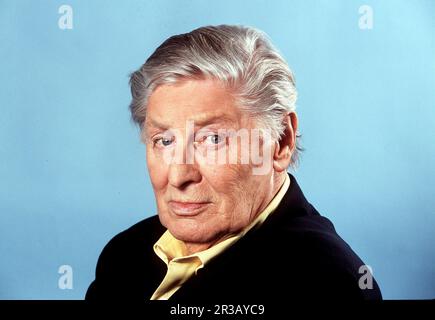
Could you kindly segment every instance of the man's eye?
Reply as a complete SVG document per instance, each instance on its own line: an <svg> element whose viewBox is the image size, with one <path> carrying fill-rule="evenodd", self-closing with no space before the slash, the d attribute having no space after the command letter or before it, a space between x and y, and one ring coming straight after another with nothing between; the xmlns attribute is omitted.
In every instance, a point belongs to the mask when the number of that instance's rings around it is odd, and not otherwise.
<svg viewBox="0 0 435 320"><path fill-rule="evenodd" d="M154 146L158 145L156 146L166 147L172 144L174 140L173 137L161 137L154 140L153 141Z"/></svg>
<svg viewBox="0 0 435 320"><path fill-rule="evenodd" d="M211 134L213 135L209 135L205 137L204 136L203 143L204 143L208 145L217 145L224 141L224 136L216 134Z"/></svg>

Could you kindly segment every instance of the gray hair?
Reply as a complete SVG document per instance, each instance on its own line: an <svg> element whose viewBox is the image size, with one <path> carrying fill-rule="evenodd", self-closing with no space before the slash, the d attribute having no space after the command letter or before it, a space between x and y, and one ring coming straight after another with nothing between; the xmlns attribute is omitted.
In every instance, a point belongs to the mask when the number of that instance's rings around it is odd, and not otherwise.
<svg viewBox="0 0 435 320"><path fill-rule="evenodd" d="M145 122L147 102L150 96L159 85L174 83L188 79L197 79L212 78L217 79L231 89L239 107L256 120L264 128L270 128L273 139L280 140L285 130L283 118L286 114L295 111L297 95L293 73L281 55L273 46L265 33L250 27L225 25L201 27L188 33L172 36L162 43L138 70L131 74L130 79L132 98L130 109L132 116L132 120L142 128ZM299 156L299 152L303 150L299 145L299 135L297 135L296 146L291 159L291 166L296 167Z"/></svg>

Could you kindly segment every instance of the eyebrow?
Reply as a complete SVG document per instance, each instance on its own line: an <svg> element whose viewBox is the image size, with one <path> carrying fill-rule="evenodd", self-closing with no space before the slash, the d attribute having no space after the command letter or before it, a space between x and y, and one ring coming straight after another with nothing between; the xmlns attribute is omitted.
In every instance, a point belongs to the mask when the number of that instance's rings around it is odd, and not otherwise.
<svg viewBox="0 0 435 320"><path fill-rule="evenodd" d="M219 115L205 116L199 116L195 119L188 119L192 121L193 121L195 126L199 126L202 127L206 125L208 125L212 123L234 123L234 119L231 118L224 114L217 114ZM147 117L146 122L147 123L157 128L166 130L170 128L171 127L167 125L149 117Z"/></svg>

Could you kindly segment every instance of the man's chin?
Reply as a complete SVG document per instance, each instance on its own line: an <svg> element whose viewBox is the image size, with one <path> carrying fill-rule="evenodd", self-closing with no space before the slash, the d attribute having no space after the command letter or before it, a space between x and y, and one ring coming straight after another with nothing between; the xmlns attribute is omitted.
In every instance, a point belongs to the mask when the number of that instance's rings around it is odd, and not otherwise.
<svg viewBox="0 0 435 320"><path fill-rule="evenodd" d="M188 243L207 243L213 241L215 233L211 230L207 228L207 222L201 221L201 219L189 218L173 218L169 216L164 216L161 222L169 231L175 238L181 241Z"/></svg>
<svg viewBox="0 0 435 320"><path fill-rule="evenodd" d="M190 225L182 225L178 224L175 226L169 226L168 230L175 238L186 243L195 243L199 244L206 243L213 241L213 238L211 233L201 229L196 226Z"/></svg>
<svg viewBox="0 0 435 320"><path fill-rule="evenodd" d="M203 243L208 242L208 241L207 237L205 237L197 233L195 233L195 230L190 231L190 230L183 229L185 230L173 229L168 229L173 236L177 239L186 243Z"/></svg>

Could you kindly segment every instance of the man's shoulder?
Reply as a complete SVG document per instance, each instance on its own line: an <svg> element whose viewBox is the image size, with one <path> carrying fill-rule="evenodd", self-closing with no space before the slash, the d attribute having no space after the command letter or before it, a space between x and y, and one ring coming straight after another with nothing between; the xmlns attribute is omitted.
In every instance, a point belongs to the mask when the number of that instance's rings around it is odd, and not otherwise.
<svg viewBox="0 0 435 320"><path fill-rule="evenodd" d="M163 233L165 229L160 223L158 216L153 216L137 223L113 237L105 246L98 259L96 270L96 277L94 282L90 286L86 295L86 299L113 298L119 298L124 299L132 297L134 298L150 296L152 293L150 290L158 285L155 281L164 275L163 264L153 252L153 245Z"/></svg>
<svg viewBox="0 0 435 320"><path fill-rule="evenodd" d="M332 222L326 217L320 214L316 209L305 197L296 179L293 175L289 174L291 182L290 186L276 210L266 220L264 224L264 235L269 239L275 243L281 243L285 244L289 241L294 241L297 239L303 238L306 245L312 244L321 246L323 245L344 244L344 241L338 235Z"/></svg>
<svg viewBox="0 0 435 320"><path fill-rule="evenodd" d="M161 224L157 215L155 215L140 221L116 235L108 242L102 252L115 252L113 251L129 253L136 249L142 250L148 248L152 248L153 245L163 233L165 229Z"/></svg>
<svg viewBox="0 0 435 320"><path fill-rule="evenodd" d="M303 240L306 245L325 247L336 246L343 246L347 248L346 242L340 237L335 228L333 223L326 217L319 215L308 215L301 217L296 217L287 223L281 226L281 236L290 235L289 239L293 240L296 238Z"/></svg>
<svg viewBox="0 0 435 320"><path fill-rule="evenodd" d="M291 208L282 207L276 215L273 213L270 218L268 218L261 229L263 229L266 236L275 242L285 242L294 240L294 238L301 238L317 240L323 240L330 242L340 241L341 239L338 235L332 222L327 217L320 215L314 207L307 203L305 208L298 210Z"/></svg>
<svg viewBox="0 0 435 320"><path fill-rule="evenodd" d="M337 233L333 224L328 218L320 215L308 215L291 219L286 223L276 227L272 238L274 242L280 244L278 247L293 248L295 253L299 253L304 255L308 255L313 259L323 259L330 264L335 262L339 265L350 267L348 266L352 265L353 269L360 266L362 262L358 255L354 252L350 245Z"/></svg>
<svg viewBox="0 0 435 320"><path fill-rule="evenodd" d="M363 291L359 288L360 270L365 265L363 261L347 242L337 233L333 224L328 218L318 215L307 215L290 219L280 225L276 225L258 239L263 244L265 261L274 261L279 257L280 264L275 264L269 269L267 264L261 268L270 270L270 277L277 277L276 281L300 288L309 288L313 290L319 290L319 294L331 295L332 297L349 295L349 300L353 297L365 299L378 299L382 297L377 282L373 280L374 290ZM310 296L308 291L300 294ZM331 289L324 290L318 287ZM289 275L289 277L282 276Z"/></svg>
<svg viewBox="0 0 435 320"><path fill-rule="evenodd" d="M292 216L287 219L283 219L267 225L265 229L252 237L256 247L262 244L263 252L265 256L272 257L280 256L282 260L291 263L298 261L315 265L320 268L330 268L347 270L354 274L363 263L359 256L355 253L348 243L342 239L336 231L332 222L326 216L306 214L299 216Z"/></svg>

